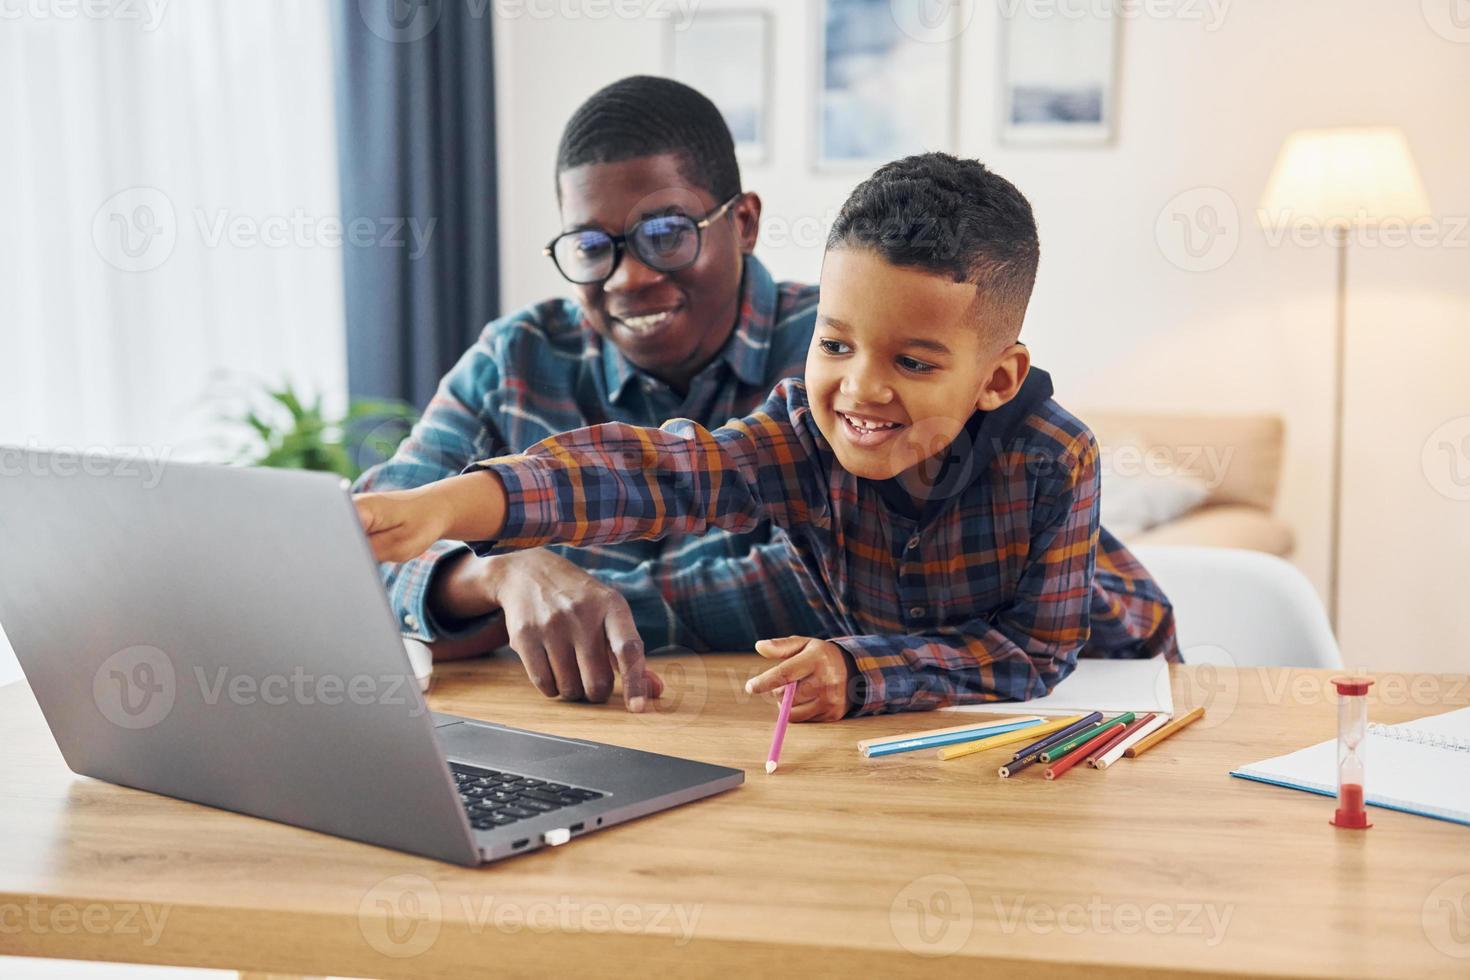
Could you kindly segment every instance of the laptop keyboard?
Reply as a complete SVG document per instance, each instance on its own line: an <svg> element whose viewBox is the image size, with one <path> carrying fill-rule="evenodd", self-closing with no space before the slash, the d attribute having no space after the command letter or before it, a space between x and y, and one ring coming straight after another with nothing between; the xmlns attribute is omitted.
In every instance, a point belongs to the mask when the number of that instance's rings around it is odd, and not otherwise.
<svg viewBox="0 0 1470 980"><path fill-rule="evenodd" d="M478 830L487 830L501 827L562 808L601 798L606 795L593 790L450 762L451 770L472 827Z"/></svg>

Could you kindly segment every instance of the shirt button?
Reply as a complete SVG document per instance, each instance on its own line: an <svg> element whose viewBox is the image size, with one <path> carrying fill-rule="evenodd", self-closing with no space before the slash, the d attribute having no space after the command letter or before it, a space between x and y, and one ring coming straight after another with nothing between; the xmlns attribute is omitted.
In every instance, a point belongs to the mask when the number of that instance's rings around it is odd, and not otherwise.
<svg viewBox="0 0 1470 980"><path fill-rule="evenodd" d="M407 614L404 619L404 623L407 628L416 630L419 626L419 622L414 614Z"/></svg>
<svg viewBox="0 0 1470 980"><path fill-rule="evenodd" d="M906 546L907 549L913 549L919 546L920 540L919 535L915 535L907 541Z"/></svg>
<svg viewBox="0 0 1470 980"><path fill-rule="evenodd" d="M914 606L909 609L909 615L914 618L917 618L923 616L925 612L925 608L921 606Z"/></svg>

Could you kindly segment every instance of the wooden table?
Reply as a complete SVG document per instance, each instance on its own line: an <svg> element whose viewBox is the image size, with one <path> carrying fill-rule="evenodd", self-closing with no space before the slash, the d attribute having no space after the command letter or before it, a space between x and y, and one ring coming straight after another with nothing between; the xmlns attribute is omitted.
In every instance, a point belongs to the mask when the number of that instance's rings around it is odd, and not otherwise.
<svg viewBox="0 0 1470 980"><path fill-rule="evenodd" d="M749 782L734 792L493 866L469 870L76 777L66 769L25 686L0 691L0 953L360 977L547 976L579 971L610 975L975 975L976 968L1027 976L1211 974L1333 976L1470 976L1470 828L1376 809L1373 830L1347 833L1328 826L1332 800L1228 777L1229 768L1331 737L1336 729L1328 671L1175 668L1176 709L1206 703L1207 718L1140 759L1046 783L1035 770L1005 782L995 775L1004 750L941 763L931 752L864 761L855 740L953 723L952 715L907 715L791 729L778 775L762 773L774 702L743 694L755 657L723 655L658 660L671 692L659 714L632 717L619 707L550 703L531 690L509 658L440 665L433 707L573 737L592 738L746 768ZM1470 703L1465 676L1380 676L1370 712L1374 721L1401 722Z"/></svg>

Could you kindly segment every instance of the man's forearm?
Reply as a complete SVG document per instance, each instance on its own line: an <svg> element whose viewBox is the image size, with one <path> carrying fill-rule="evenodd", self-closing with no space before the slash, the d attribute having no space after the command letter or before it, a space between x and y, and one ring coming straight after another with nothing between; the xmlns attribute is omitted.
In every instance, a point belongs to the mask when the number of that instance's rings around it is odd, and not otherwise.
<svg viewBox="0 0 1470 980"><path fill-rule="evenodd" d="M480 559L468 552L449 560L435 575L426 598L427 607L435 622L452 629L498 611L498 607L488 581L486 566L495 559ZM499 617L470 635L437 640L429 644L436 660L449 660L481 655L508 643L505 620Z"/></svg>

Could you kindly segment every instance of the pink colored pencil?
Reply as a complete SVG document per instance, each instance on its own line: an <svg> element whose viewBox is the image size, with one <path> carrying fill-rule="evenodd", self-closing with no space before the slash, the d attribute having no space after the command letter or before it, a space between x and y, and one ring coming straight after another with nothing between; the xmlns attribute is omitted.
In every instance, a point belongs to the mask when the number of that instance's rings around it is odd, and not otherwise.
<svg viewBox="0 0 1470 980"><path fill-rule="evenodd" d="M784 738L788 724L795 693L796 684L794 682L787 685L784 692L765 769L768 774L775 772L778 767L780 755Z"/></svg>

